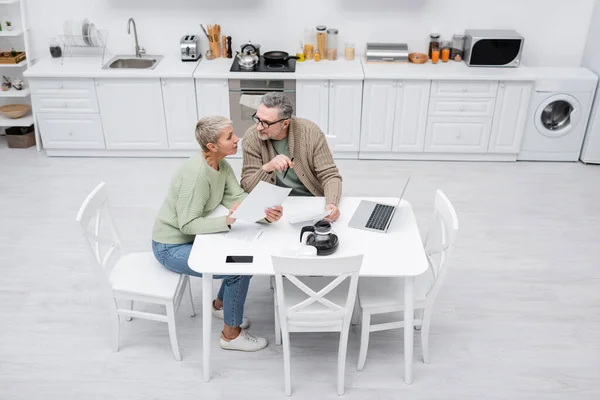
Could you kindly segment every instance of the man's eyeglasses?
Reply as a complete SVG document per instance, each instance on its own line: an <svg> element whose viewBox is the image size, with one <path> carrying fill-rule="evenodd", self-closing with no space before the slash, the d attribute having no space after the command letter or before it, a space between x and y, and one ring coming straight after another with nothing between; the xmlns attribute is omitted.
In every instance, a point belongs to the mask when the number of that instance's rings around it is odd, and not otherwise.
<svg viewBox="0 0 600 400"><path fill-rule="evenodd" d="M290 119L288 118L284 118L274 122L269 122L263 121L255 115L257 114L255 112L252 117L252 120L257 124L261 124L264 129L268 129L271 126L279 122Z"/></svg>

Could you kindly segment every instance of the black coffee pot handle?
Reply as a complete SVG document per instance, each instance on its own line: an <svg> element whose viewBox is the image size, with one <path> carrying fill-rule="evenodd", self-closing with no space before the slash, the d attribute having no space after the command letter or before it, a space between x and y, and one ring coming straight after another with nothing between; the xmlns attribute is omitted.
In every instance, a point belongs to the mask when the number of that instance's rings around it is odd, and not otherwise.
<svg viewBox="0 0 600 400"><path fill-rule="evenodd" d="M306 232L315 232L315 227L313 226L305 226L301 228L300 241L302 244L303 234Z"/></svg>

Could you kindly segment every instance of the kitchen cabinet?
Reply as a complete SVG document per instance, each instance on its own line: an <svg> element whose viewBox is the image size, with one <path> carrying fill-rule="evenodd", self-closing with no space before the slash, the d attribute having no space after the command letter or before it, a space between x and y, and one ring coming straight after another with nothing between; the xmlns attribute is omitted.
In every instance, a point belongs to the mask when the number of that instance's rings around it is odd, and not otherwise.
<svg viewBox="0 0 600 400"><path fill-rule="evenodd" d="M363 114L361 126L361 133L360 150L366 152L390 152L392 148L396 97L396 81L392 80L376 80L374 81L365 81L363 95Z"/></svg>
<svg viewBox="0 0 600 400"><path fill-rule="evenodd" d="M40 113L37 116L37 127L43 135L43 143L45 148L52 149L104 149L105 147L103 132L99 114L72 114L64 113L60 114Z"/></svg>
<svg viewBox="0 0 600 400"><path fill-rule="evenodd" d="M105 139L107 149L147 150L152 149L168 149L168 144L162 93L160 78L146 79L135 79L96 79L98 100Z"/></svg>
<svg viewBox="0 0 600 400"><path fill-rule="evenodd" d="M363 115L361 134L361 152L423 152L429 100L430 81L426 80L405 81L387 80L378 80L376 81L366 81L364 86Z"/></svg>
<svg viewBox="0 0 600 400"><path fill-rule="evenodd" d="M334 151L342 151L357 152L360 148L361 122L363 82L354 80L347 81L343 80L329 81L329 98L328 135L334 137Z"/></svg>
<svg viewBox="0 0 600 400"><path fill-rule="evenodd" d="M396 95L394 121L392 151L399 152L422 152L424 148L429 102L430 81L400 81L396 83Z"/></svg>
<svg viewBox="0 0 600 400"><path fill-rule="evenodd" d="M329 120L329 80L300 80L296 82L296 116L307 119L317 124L324 134L328 136Z"/></svg>
<svg viewBox="0 0 600 400"><path fill-rule="evenodd" d="M531 82L501 82L499 86L489 145L488 152L493 153L512 153L517 154L520 149L521 142L525 127L530 99L532 92L533 86Z"/></svg>
<svg viewBox="0 0 600 400"><path fill-rule="evenodd" d="M168 138L169 148L174 149L192 149L197 150L199 146L195 138L195 126L198 120L196 101L196 91L193 79L181 78L161 78L166 125Z"/></svg>
<svg viewBox="0 0 600 400"><path fill-rule="evenodd" d="M424 150L427 152L450 153L484 153L487 151L491 126L491 119L480 117L429 117L427 127L426 137Z"/></svg>
<svg viewBox="0 0 600 400"><path fill-rule="evenodd" d="M198 119L208 116L215 115L224 116L231 119L229 100L229 87L227 79L196 79L196 86L197 112Z"/></svg>

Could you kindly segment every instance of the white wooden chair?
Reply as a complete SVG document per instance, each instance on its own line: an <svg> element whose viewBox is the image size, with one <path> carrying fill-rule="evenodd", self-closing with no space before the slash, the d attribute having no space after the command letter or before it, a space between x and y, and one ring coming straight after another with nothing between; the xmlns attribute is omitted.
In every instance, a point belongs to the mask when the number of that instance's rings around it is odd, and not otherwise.
<svg viewBox="0 0 600 400"><path fill-rule="evenodd" d="M453 206L441 190L436 191L433 220L424 242L424 246L429 263L429 270L415 279L414 304L417 315L414 320L415 327L421 327L421 336L423 359L424 363L429 363L428 341L432 314L435 300L443 284L448 270L446 262L453 248L458 230L458 219ZM361 340L357 370L363 370L366 359L370 332L401 328L405 327L403 321L399 321L377 324L371 324L371 315L399 312L404 310L404 283L402 278L397 279L383 278L364 278L359 282L358 297L359 307L362 315L361 330Z"/></svg>
<svg viewBox="0 0 600 400"><path fill-rule="evenodd" d="M176 331L175 315L187 286L191 307L191 316L195 315L189 277L169 271L156 260L152 252L121 254L121 242L108 206L108 196L106 185L103 181L85 199L76 217L91 252L94 270L102 285L110 302L113 331L112 347L115 352L119 350L120 316L127 316L129 321L134 317L164 322L168 324L170 340L175 358L180 362L181 358ZM133 310L133 301L165 305L166 314L158 314ZM128 308L119 308L118 300L128 301Z"/></svg>
<svg viewBox="0 0 600 400"><path fill-rule="evenodd" d="M296 257L272 256L276 280L274 297L275 307L276 345L283 343L285 390L287 396L291 396L290 332L340 332L340 339L338 353L337 384L337 393L341 396L344 392L344 384L345 366L349 329L358 283L358 274L362 264L363 254L354 256L336 258L330 257ZM332 278L324 280L324 276Z"/></svg>

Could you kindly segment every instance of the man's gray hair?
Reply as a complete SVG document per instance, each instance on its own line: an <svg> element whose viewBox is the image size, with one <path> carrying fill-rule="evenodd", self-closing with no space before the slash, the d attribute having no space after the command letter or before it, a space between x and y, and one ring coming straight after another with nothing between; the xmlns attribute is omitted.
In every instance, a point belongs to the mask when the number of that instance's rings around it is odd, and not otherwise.
<svg viewBox="0 0 600 400"><path fill-rule="evenodd" d="M227 127L232 125L232 121L226 117L220 116L209 116L201 119L197 122L195 130L195 137L203 151L208 151L207 143L217 143L222 130Z"/></svg>
<svg viewBox="0 0 600 400"><path fill-rule="evenodd" d="M286 97L284 93L280 92L269 92L262 96L261 100L261 104L268 108L278 108L279 112L279 118L291 118L293 113L293 105L290 99Z"/></svg>

